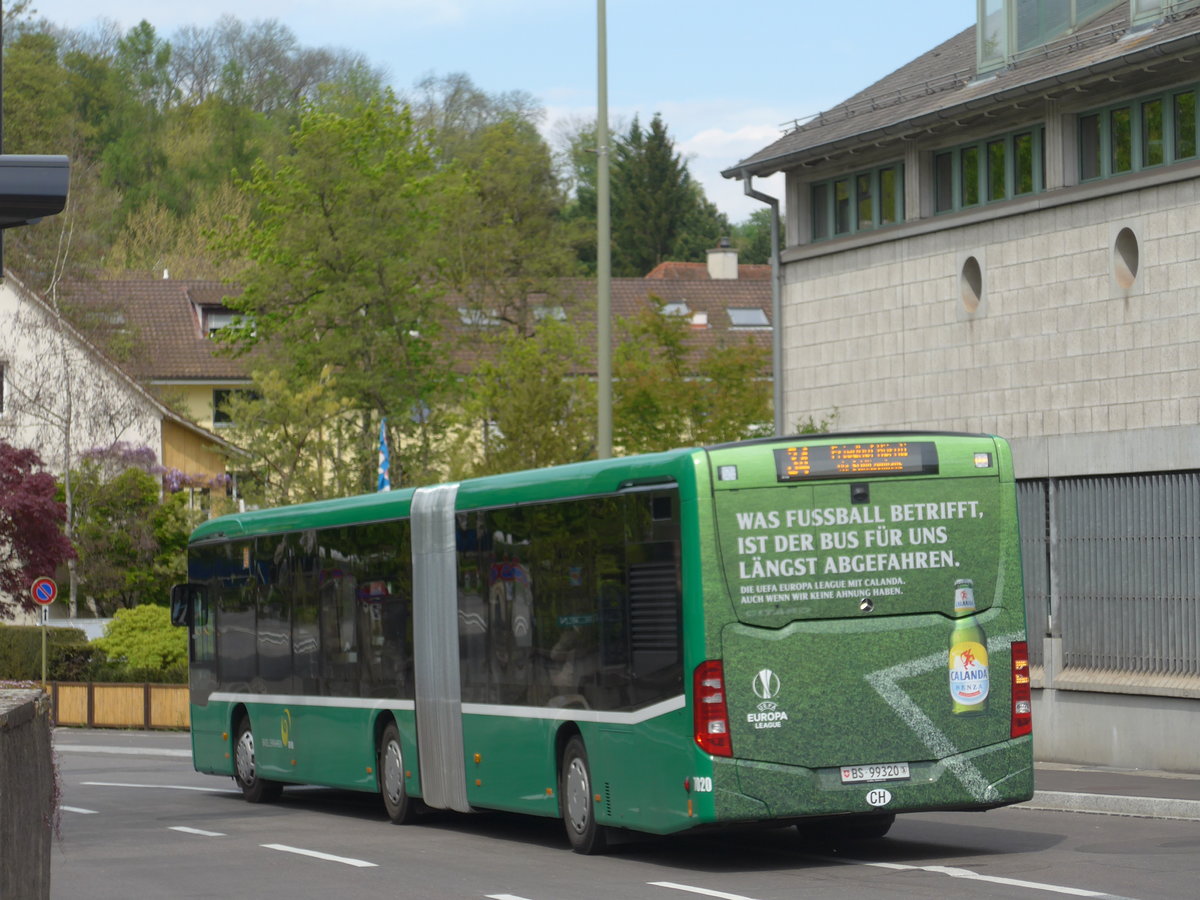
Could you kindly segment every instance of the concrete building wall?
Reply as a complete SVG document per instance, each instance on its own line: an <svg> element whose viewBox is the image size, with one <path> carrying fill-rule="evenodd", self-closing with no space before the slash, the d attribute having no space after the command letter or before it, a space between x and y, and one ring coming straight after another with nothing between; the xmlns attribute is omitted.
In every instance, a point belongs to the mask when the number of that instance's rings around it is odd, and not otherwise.
<svg viewBox="0 0 1200 900"><path fill-rule="evenodd" d="M784 275L785 422L838 409L838 429L935 428L998 433L1015 440L1019 476L1040 474L1056 435L1086 441L1097 451L1087 458L1075 456L1076 472L1146 470L1145 444L1130 440L1130 433L1172 431L1171 444L1189 458L1171 464L1200 466L1200 365L1195 352L1200 333L1196 288L1200 281L1200 181L1193 167L1133 186L1076 188L996 212L949 216L898 229L891 240L881 233L838 252L819 245L792 252ZM972 257L978 263L980 295L974 310L964 299L964 268ZM1132 247L1136 247L1136 277L1128 272Z"/></svg>

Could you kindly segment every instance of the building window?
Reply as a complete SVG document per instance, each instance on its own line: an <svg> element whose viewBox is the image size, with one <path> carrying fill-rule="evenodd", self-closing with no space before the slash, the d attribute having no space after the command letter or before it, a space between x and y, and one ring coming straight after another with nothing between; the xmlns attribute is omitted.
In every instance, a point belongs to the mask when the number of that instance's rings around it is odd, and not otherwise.
<svg viewBox="0 0 1200 900"><path fill-rule="evenodd" d="M736 328L769 328L769 323L766 312L760 308L736 308L732 307L727 309L731 327Z"/></svg>
<svg viewBox="0 0 1200 900"><path fill-rule="evenodd" d="M977 68L980 73L986 73L1001 67L1026 52L1035 50L1087 25L1103 12L1117 5L1122 0L977 0ZM1131 0L1135 5L1154 7L1163 5L1178 6L1195 0Z"/></svg>
<svg viewBox="0 0 1200 900"><path fill-rule="evenodd" d="M1079 173L1081 182L1124 174L1194 158L1197 154L1196 87L1140 99L1081 115L1078 119L1079 141Z"/></svg>
<svg viewBox="0 0 1200 900"><path fill-rule="evenodd" d="M255 391L244 389L214 388L213 393L213 427L227 427L234 424L228 408L231 401L235 399L257 399L261 396Z"/></svg>
<svg viewBox="0 0 1200 900"><path fill-rule="evenodd" d="M897 223L903 220L903 166L899 163L811 185L810 193L812 222L812 239L816 241L859 232Z"/></svg>
<svg viewBox="0 0 1200 900"><path fill-rule="evenodd" d="M992 137L937 153L934 157L934 213L944 213L1038 192L1044 189L1044 130L1042 125L1015 133Z"/></svg>
<svg viewBox="0 0 1200 900"><path fill-rule="evenodd" d="M236 314L233 312L224 308L214 307L206 307L204 310L204 324L206 334L211 337L217 330L232 325Z"/></svg>

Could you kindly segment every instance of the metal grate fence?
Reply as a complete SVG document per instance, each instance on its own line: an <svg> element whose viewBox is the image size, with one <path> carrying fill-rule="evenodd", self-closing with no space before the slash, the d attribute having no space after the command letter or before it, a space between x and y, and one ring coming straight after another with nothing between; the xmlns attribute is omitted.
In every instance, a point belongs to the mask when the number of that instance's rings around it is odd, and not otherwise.
<svg viewBox="0 0 1200 900"><path fill-rule="evenodd" d="M1181 472L1026 481L1019 484L1018 497L1029 630L1036 663L1041 662L1038 636L1045 634L1062 638L1063 666L1070 669L1100 670L1152 676L1200 676L1200 472Z"/></svg>

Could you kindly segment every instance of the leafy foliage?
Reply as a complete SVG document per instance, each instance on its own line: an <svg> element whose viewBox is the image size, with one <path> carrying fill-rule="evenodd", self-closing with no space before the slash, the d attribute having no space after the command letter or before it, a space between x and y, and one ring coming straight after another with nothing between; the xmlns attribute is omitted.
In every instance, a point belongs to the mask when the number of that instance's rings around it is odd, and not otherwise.
<svg viewBox="0 0 1200 900"><path fill-rule="evenodd" d="M91 642L112 662L122 663L130 669L166 670L187 663L187 630L171 625L169 609L155 605L141 605L132 608L117 610L103 637Z"/></svg>
<svg viewBox="0 0 1200 900"><path fill-rule="evenodd" d="M31 610L35 607L29 589L36 578L51 575L75 553L62 531L66 518L65 506L56 497L55 479L43 469L38 453L27 449L18 449L0 440L0 593L10 596L24 609ZM11 609L8 604L0 604L0 616Z"/></svg>
<svg viewBox="0 0 1200 900"><path fill-rule="evenodd" d="M352 469L359 490L369 490L373 480L372 433L382 415L394 422L402 438L393 459L410 478L426 468L422 452L433 422L413 411L432 408L447 382L448 369L441 340L444 311L436 242L465 187L456 169L437 166L432 151L414 127L410 115L387 97L345 109L307 106L292 137L291 154L274 166L260 161L246 187L259 207L255 228L230 236L225 245L231 252L244 254L253 264L244 277L245 291L227 303L242 314L246 325L228 335L242 347L263 343L269 365L294 385L315 383L332 372L344 415L359 423L361 440L348 443L359 450Z"/></svg>
<svg viewBox="0 0 1200 900"><path fill-rule="evenodd" d="M74 539L78 554L77 573L83 590L103 616L119 608L167 601L171 585L185 578L184 552L191 521L185 506L188 498L186 493L167 494L160 502L161 481L151 472L154 454L142 447L143 453L118 445L115 451L87 454L74 474Z"/></svg>
<svg viewBox="0 0 1200 900"><path fill-rule="evenodd" d="M469 419L483 423L482 465L472 467L468 474L477 475L534 468L580 461L591 456L594 448L595 395L591 381L576 374L587 354L574 331L564 324L551 320L544 322L532 338L511 333L500 345L495 360L482 363L474 374L468 407Z"/></svg>
<svg viewBox="0 0 1200 900"><path fill-rule="evenodd" d="M730 231L728 222L704 196L701 187L692 180L685 161L676 151L661 116L656 113L646 131L635 118L628 131L617 143L613 163L611 188L612 200L613 274L624 276L643 276L664 260L701 260L705 249L716 246L719 239Z"/></svg>
<svg viewBox="0 0 1200 900"><path fill-rule="evenodd" d="M48 680L67 681L84 680L94 652L83 631L77 628L52 627L44 629L40 626L0 626L0 679L40 681L42 672L42 638L45 631L47 653L46 672Z"/></svg>
<svg viewBox="0 0 1200 900"><path fill-rule="evenodd" d="M617 320L624 337L614 356L614 442L627 453L653 452L682 446L713 444L751 437L762 432L771 419L771 383L764 377L769 361L767 352L750 342L714 347L698 358L691 357L686 341L687 325L685 317L665 314L661 301L630 318Z"/></svg>

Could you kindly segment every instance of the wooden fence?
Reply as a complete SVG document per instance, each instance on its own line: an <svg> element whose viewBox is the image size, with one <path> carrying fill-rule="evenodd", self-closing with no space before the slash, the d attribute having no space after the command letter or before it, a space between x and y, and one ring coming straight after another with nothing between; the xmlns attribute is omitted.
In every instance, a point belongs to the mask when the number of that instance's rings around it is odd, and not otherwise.
<svg viewBox="0 0 1200 900"><path fill-rule="evenodd" d="M154 684L82 683L53 682L50 686L53 703L53 721L54 725L133 729L187 729L189 725L189 698L187 685Z"/></svg>

